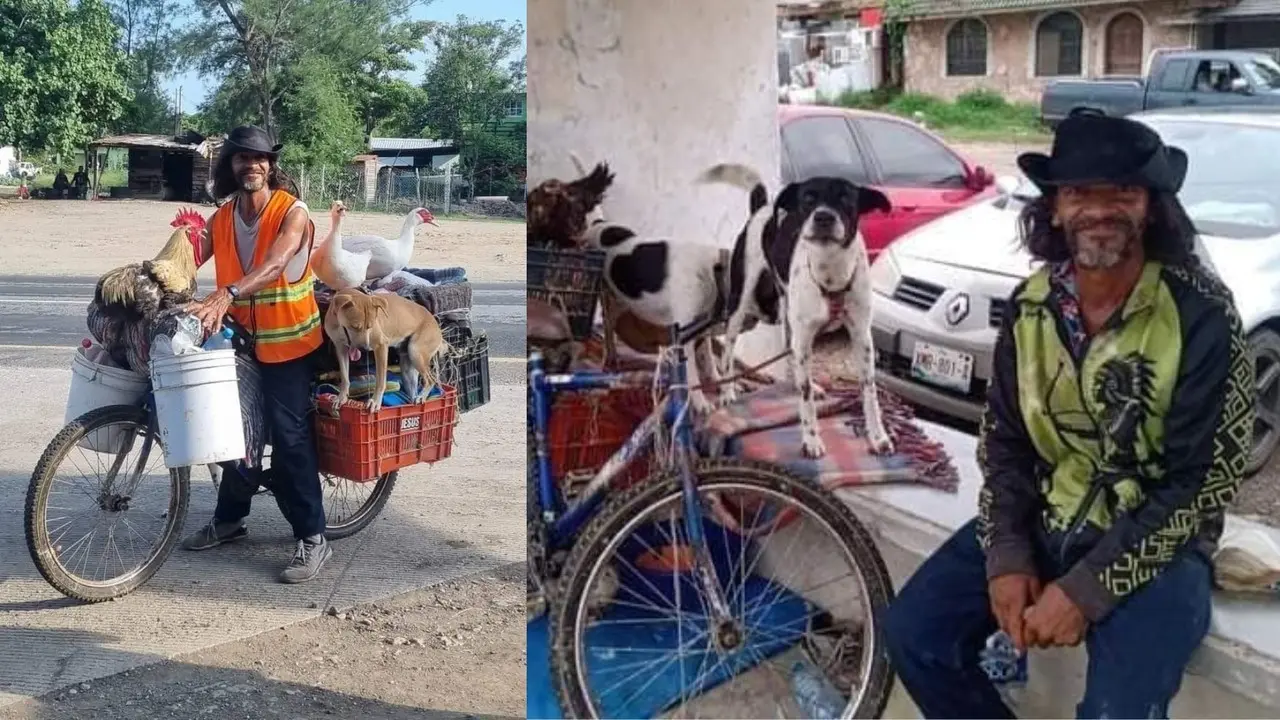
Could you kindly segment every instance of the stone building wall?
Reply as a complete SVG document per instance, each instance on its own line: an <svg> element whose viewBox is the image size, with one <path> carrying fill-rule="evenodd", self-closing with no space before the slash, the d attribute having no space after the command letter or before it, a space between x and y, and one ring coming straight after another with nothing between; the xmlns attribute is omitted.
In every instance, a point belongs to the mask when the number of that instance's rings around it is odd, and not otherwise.
<svg viewBox="0 0 1280 720"><path fill-rule="evenodd" d="M987 73L983 76L948 77L946 73L945 42L947 32L959 18L916 21L908 27L905 51L905 84L907 90L951 99L971 89L982 88L999 92L1011 101L1037 102L1044 85L1055 78L1037 78L1034 73L1034 30L1040 20L1055 11L990 14L981 17L988 29ZM1084 46L1082 68L1085 77L1095 78L1103 75L1105 46L1104 39L1106 25L1117 14L1124 11L1136 12L1144 21L1144 64L1153 50L1191 47L1196 44L1195 26L1188 24L1171 24L1169 20L1185 18L1184 3L1174 0L1156 0L1152 2L1082 7L1070 9L1082 18Z"/></svg>

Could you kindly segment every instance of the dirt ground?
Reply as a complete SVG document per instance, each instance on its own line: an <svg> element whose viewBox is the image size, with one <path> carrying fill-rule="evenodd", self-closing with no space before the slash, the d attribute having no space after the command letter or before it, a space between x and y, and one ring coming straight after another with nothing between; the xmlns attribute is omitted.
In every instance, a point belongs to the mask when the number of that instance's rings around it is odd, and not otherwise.
<svg viewBox="0 0 1280 720"><path fill-rule="evenodd" d="M99 720L189 720L196 717L217 720L304 720L326 717L372 720L421 720L425 718L523 717L525 708L524 567L521 563L345 611L331 610L316 619L57 692L0 710L0 720L51 720L55 718L95 718Z"/></svg>
<svg viewBox="0 0 1280 720"><path fill-rule="evenodd" d="M172 230L169 224L182 204L136 200L71 201L59 200L0 200L0 267L6 273L50 275L95 276L117 266L149 258L162 247ZM497 220L440 218L438 227L422 226L417 229L413 266L420 267L465 266L472 282L523 282L525 275L525 230L522 222ZM343 230L350 235L374 234L393 239L398 236L405 216L381 213L351 212ZM318 241L329 232L328 208L312 208ZM212 206L198 206L198 210L207 217L213 213ZM200 277L213 277L207 270Z"/></svg>

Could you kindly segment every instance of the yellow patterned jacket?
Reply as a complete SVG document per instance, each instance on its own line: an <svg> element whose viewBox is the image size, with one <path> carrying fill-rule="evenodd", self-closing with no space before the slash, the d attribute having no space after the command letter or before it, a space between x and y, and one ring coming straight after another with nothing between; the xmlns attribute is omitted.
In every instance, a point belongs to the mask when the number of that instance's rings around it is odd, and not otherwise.
<svg viewBox="0 0 1280 720"><path fill-rule="evenodd" d="M1084 331L1069 264L1042 268L1014 291L999 334L978 453L984 476L978 525L979 540L986 552L988 578L1015 572L1046 573L1037 563L1037 548L1055 558L1065 573L1056 581L1092 622L1100 620L1118 603L1150 581L1181 550L1210 553L1221 533L1223 512L1235 494L1248 459L1253 438L1254 368L1231 295L1218 279L1197 266L1168 266L1149 261L1125 305L1092 337Z"/></svg>

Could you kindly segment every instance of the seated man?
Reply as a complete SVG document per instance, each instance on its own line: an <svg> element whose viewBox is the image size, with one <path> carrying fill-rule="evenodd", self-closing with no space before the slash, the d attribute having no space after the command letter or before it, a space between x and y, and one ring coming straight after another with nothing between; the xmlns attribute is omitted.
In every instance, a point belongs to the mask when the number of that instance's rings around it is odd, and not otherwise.
<svg viewBox="0 0 1280 720"><path fill-rule="evenodd" d="M71 187L64 169L59 168L52 185L53 195L54 199L64 199L67 195L67 190Z"/></svg>
<svg viewBox="0 0 1280 720"><path fill-rule="evenodd" d="M984 475L977 519L965 525L916 571L886 615L887 646L900 678L925 717L1013 718L978 663L986 637L1002 628L1019 648L1086 645L1090 661L1078 717L1165 717L1188 662L1209 628L1212 581L1210 557L1250 453L1254 410L1254 371L1231 294L1193 253L1194 229L1176 196L1187 170L1187 156L1136 121L1075 113L1058 128L1051 155L1024 153L1018 166L1044 193L1024 208L1020 221L1022 242L1044 265L1014 290L998 339L977 456Z"/></svg>

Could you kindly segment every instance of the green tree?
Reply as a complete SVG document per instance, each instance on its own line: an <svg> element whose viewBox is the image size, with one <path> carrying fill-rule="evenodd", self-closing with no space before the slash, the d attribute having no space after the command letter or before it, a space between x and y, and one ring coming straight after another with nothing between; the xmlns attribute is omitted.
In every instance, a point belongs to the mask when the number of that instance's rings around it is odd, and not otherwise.
<svg viewBox="0 0 1280 720"><path fill-rule="evenodd" d="M73 4L67 0L0 0L0 145L13 144L26 149L42 149L69 156L120 117L131 97L126 81L127 69L125 58L116 45L118 31L103 0L80 0Z"/></svg>
<svg viewBox="0 0 1280 720"><path fill-rule="evenodd" d="M183 38L183 55L201 71L233 85L221 100L226 107L240 109L251 99L257 112L254 121L274 132L281 130L278 116L291 92L331 82L329 77L309 81L305 72L322 67L329 76L336 73L341 91L357 111L366 135L393 110L385 99L403 91L394 83L394 73L411 68L406 56L418 46L429 25L408 20L408 11L426 0L192 0L200 16ZM324 58L324 63L308 62L313 58Z"/></svg>
<svg viewBox="0 0 1280 720"><path fill-rule="evenodd" d="M123 132L169 133L174 131L174 108L167 93L163 90L163 82L175 69L176 51L174 17L178 16L180 5L176 0L111 0L110 4L115 22L120 29L119 45L127 60L129 68L128 82L133 95L132 101L126 104L124 112L115 124L117 130Z"/></svg>
<svg viewBox="0 0 1280 720"><path fill-rule="evenodd" d="M425 90L402 79L393 78L377 84L371 89L365 100L367 104L364 109L366 140L373 135L396 137L415 137L423 135L424 128L421 124L421 109L427 105L427 96Z"/></svg>
<svg viewBox="0 0 1280 720"><path fill-rule="evenodd" d="M280 115L283 132L280 139L285 143L284 160L292 166L301 163L314 164L344 165L363 148L365 138L362 124L344 89L340 72L327 60L317 55L307 56L293 71L298 77L295 89L284 97Z"/></svg>
<svg viewBox="0 0 1280 720"><path fill-rule="evenodd" d="M527 163L526 127L523 122L507 128L497 129L490 126L473 125L464 130L462 159L463 171L470 179L473 193L479 195L511 195L521 182L520 173Z"/></svg>
<svg viewBox="0 0 1280 720"><path fill-rule="evenodd" d="M437 139L462 140L466 126L487 124L498 119L518 81L516 70L523 76L523 62L511 66L510 57L519 47L524 35L522 24L502 21L471 21L460 15L455 22L435 25L427 38L434 49L423 84L429 103L423 108L422 123Z"/></svg>

